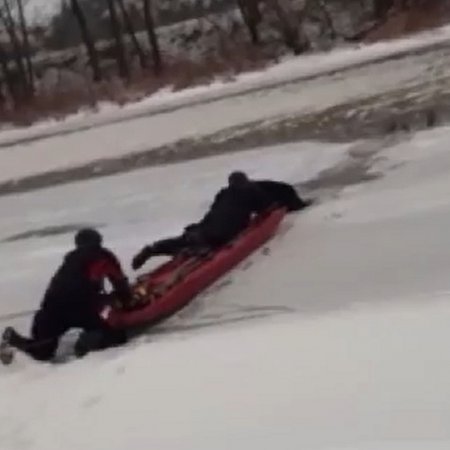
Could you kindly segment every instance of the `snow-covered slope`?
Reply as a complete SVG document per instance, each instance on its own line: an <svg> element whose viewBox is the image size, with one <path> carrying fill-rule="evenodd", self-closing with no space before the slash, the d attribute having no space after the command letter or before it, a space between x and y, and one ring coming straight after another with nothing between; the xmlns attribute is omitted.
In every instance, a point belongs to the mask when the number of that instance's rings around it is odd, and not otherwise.
<svg viewBox="0 0 450 450"><path fill-rule="evenodd" d="M35 364L21 356L15 366L1 370L0 448L20 450L113 450L154 448L176 450L236 449L375 450L442 450L450 448L450 364L448 358L450 307L449 247L450 205L450 155L447 150L450 128L443 128L419 134L379 154L372 170L384 173L379 180L346 188L337 197L287 220L279 236L270 244L270 255L260 253L158 331L138 339L129 346L56 367ZM0 207L10 215L0 217L1 238L47 226L91 222L104 226L106 238L125 260L144 242L176 231L205 209L214 189L218 188L230 169L240 167L256 175L301 181L347 157L347 146L303 145L298 147L270 149L158 168L126 175L0 199ZM1 312L10 313L35 306L43 282L70 241L69 235L2 243Z"/></svg>

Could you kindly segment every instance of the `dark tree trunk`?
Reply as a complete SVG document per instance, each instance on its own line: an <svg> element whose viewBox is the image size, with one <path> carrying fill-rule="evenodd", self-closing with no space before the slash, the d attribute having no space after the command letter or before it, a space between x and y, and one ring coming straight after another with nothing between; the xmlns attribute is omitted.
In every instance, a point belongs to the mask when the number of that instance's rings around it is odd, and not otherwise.
<svg viewBox="0 0 450 450"><path fill-rule="evenodd" d="M375 3L375 16L377 20L384 18L391 8L394 6L395 0L377 0Z"/></svg>
<svg viewBox="0 0 450 450"><path fill-rule="evenodd" d="M130 72L125 52L125 47L122 33L121 26L117 13L115 5L114 0L107 0L108 7L110 19L111 31L115 41L116 53L116 58L118 67L118 71L121 78L128 80L130 77Z"/></svg>
<svg viewBox="0 0 450 450"><path fill-rule="evenodd" d="M93 75L93 80L96 82L100 82L102 79L102 73L100 68L98 52L97 52L94 41L89 30L87 23L86 18L78 0L71 0L71 4L72 10L77 20L78 24L80 28L81 36L87 51L88 56L90 65L92 69Z"/></svg>
<svg viewBox="0 0 450 450"><path fill-rule="evenodd" d="M21 86L22 86L21 93L22 100L24 100L28 97L29 93L29 89L26 72L25 66L23 60L23 54L22 47L18 38L16 30L16 25L13 19L11 12L10 6L8 0L4 0L3 4L6 15L2 12L0 14L0 18L2 21L9 36L13 49L14 59L17 69L17 71Z"/></svg>
<svg viewBox="0 0 450 450"><path fill-rule="evenodd" d="M34 73L33 66L31 58L31 50L29 40L29 35L27 26L24 14L23 5L23 0L17 0L22 37L27 71L28 81L30 92L33 96L35 91L34 82Z"/></svg>
<svg viewBox="0 0 450 450"><path fill-rule="evenodd" d="M324 0L316 0L318 4L324 15L324 18L326 26L329 31L330 35L332 39L336 39L338 35L333 23L333 20L327 8L326 3Z"/></svg>
<svg viewBox="0 0 450 450"><path fill-rule="evenodd" d="M124 23L124 25L134 47L137 55L139 59L140 65L142 69L146 69L148 65L147 64L147 58L144 51L141 46L137 38L135 30L130 16L124 4L123 0L118 0L119 8L120 8Z"/></svg>
<svg viewBox="0 0 450 450"><path fill-rule="evenodd" d="M259 25L261 21L261 15L259 7L259 0L237 0L238 5L242 15L244 21L248 29L252 43L255 45L259 45L260 43Z"/></svg>
<svg viewBox="0 0 450 450"><path fill-rule="evenodd" d="M144 16L145 24L147 32L152 53L153 63L155 73L158 74L162 71L162 60L161 53L158 40L155 29L155 25L151 9L151 0L143 0L144 4Z"/></svg>
<svg viewBox="0 0 450 450"><path fill-rule="evenodd" d="M2 44L0 44L0 65L3 76L3 78L10 96L14 105L17 106L18 100L17 93L15 87L14 78L12 74L8 65L8 60L6 52Z"/></svg>
<svg viewBox="0 0 450 450"><path fill-rule="evenodd" d="M280 0L266 0L267 4L272 8L278 18L282 34L287 47L291 49L295 55L299 55L305 51L307 47L307 44L300 33L299 24L295 23L295 18L293 19L289 11L285 7L285 5L280 4Z"/></svg>

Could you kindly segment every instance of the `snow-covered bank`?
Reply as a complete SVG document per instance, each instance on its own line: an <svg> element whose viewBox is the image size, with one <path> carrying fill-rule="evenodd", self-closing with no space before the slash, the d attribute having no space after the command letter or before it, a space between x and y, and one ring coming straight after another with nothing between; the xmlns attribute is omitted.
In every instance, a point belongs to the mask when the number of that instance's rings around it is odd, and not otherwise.
<svg viewBox="0 0 450 450"><path fill-rule="evenodd" d="M449 43L450 39L450 26L445 26L434 30L420 33L414 36L396 40L363 45L350 46L328 52L288 58L264 70L240 74L232 81L226 81L218 80L209 85L190 88L174 92L168 87L149 97L137 102L121 106L105 102L99 105L98 111L87 111L78 113L68 117L62 121L47 121L28 128L6 129L0 133L0 143L12 141L26 137L38 136L43 132L52 131L56 133L81 126L98 126L116 120L131 118L137 115L150 114L162 107L169 108L176 108L185 106L195 102L207 102L227 96L234 96L251 90L264 89L279 84L287 83L304 78L316 77L336 71L341 71L356 65L371 63L405 53L424 50L431 47Z"/></svg>

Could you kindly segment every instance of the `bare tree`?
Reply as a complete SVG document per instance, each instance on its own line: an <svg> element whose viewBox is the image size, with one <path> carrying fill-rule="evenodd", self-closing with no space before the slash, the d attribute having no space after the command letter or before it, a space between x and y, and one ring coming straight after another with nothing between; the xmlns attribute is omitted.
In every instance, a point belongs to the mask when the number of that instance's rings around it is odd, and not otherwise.
<svg viewBox="0 0 450 450"><path fill-rule="evenodd" d="M23 51L16 29L16 24L12 15L11 8L8 0L3 0L3 10L0 10L0 18L7 32L10 39L13 50L13 56L17 69L18 76L22 87L21 91L22 100L26 99L30 93L29 84L28 84L25 66L23 60Z"/></svg>
<svg viewBox="0 0 450 450"><path fill-rule="evenodd" d="M30 88L31 94L34 94L34 73L33 66L31 58L31 50L29 40L29 34L24 13L23 4L23 0L17 0L19 16L20 25L22 36L24 55L26 63L28 82Z"/></svg>
<svg viewBox="0 0 450 450"><path fill-rule="evenodd" d="M116 58L120 77L128 80L130 77L130 71L127 60L126 56L125 47L121 25L117 12L114 0L106 0L108 8L109 13L111 30L114 40L115 40Z"/></svg>
<svg viewBox="0 0 450 450"><path fill-rule="evenodd" d="M72 10L77 20L80 30L82 39L86 48L90 64L93 74L93 79L96 83L102 80L102 73L100 68L98 52L97 52L93 38L88 27L85 15L78 0L71 0L71 4Z"/></svg>
<svg viewBox="0 0 450 450"><path fill-rule="evenodd" d="M142 69L146 69L148 65L147 64L147 58L145 53L137 37L130 15L125 7L124 0L118 0L119 6L126 30L134 47L140 63Z"/></svg>
<svg viewBox="0 0 450 450"><path fill-rule="evenodd" d="M272 10L278 20L280 31L286 44L295 54L299 54L305 51L308 47L308 43L300 26L300 21L292 9L289 0L236 0L245 23L249 31L253 44L260 44L260 37L259 26L262 20L261 7L261 3L265 2L268 10Z"/></svg>
<svg viewBox="0 0 450 450"><path fill-rule="evenodd" d="M290 6L286 0L266 0L267 5L274 11L278 19L282 35L287 46L289 48L297 55L303 53L308 46L308 44L301 30L299 21L293 12Z"/></svg>
<svg viewBox="0 0 450 450"><path fill-rule="evenodd" d="M338 35L338 34L334 25L332 17L328 10L327 6L326 1L322 0L314 0L318 2L317 3L317 4L322 11L325 22L326 27L332 39L336 39Z"/></svg>
<svg viewBox="0 0 450 450"><path fill-rule="evenodd" d="M8 56L2 44L0 42L0 65L3 77L4 82L8 90L14 106L17 106L19 100L17 94L14 81L14 77L9 67L8 62Z"/></svg>
<svg viewBox="0 0 450 450"><path fill-rule="evenodd" d="M155 28L155 23L152 12L152 0L143 0L144 15L145 25L148 36L150 47L152 52L153 64L155 73L158 74L162 71L162 60L160 48L158 39Z"/></svg>
<svg viewBox="0 0 450 450"><path fill-rule="evenodd" d="M260 0L237 0L237 3L241 12L244 21L247 27L253 44L258 45L260 41L259 25L262 19L260 9Z"/></svg>

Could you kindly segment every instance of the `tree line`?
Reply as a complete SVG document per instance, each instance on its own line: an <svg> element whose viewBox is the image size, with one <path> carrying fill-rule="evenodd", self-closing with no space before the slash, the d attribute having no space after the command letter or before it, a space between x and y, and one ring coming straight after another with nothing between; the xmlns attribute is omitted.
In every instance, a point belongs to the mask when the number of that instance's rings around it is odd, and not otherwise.
<svg viewBox="0 0 450 450"><path fill-rule="evenodd" d="M33 100L36 90L36 79L30 43L30 36L24 12L23 0L0 0L0 31L4 34L0 41L0 103L4 103L8 94L14 105L19 105ZM155 76L160 76L165 68L157 32L154 12L157 0L135 0L133 8L138 10L143 20L147 45L143 45L140 39L130 9L130 5L124 0L103 0L107 11L110 33L118 75L124 80L130 80L132 73L130 51L132 49L141 68L146 71L152 71ZM308 43L302 32L301 17L293 11L291 0L234 0L242 16L243 22L247 28L250 41L256 46L262 45L261 30L265 14L270 14L277 22L280 33L286 46L295 54L300 54L308 48ZM85 48L92 79L96 83L102 82L105 78L97 43L90 28L83 5L83 0L67 0L71 12L76 19L82 41ZM409 7L422 0L375 0L375 15L379 19L386 15L394 6ZM326 0L311 0L316 2L326 11Z"/></svg>

